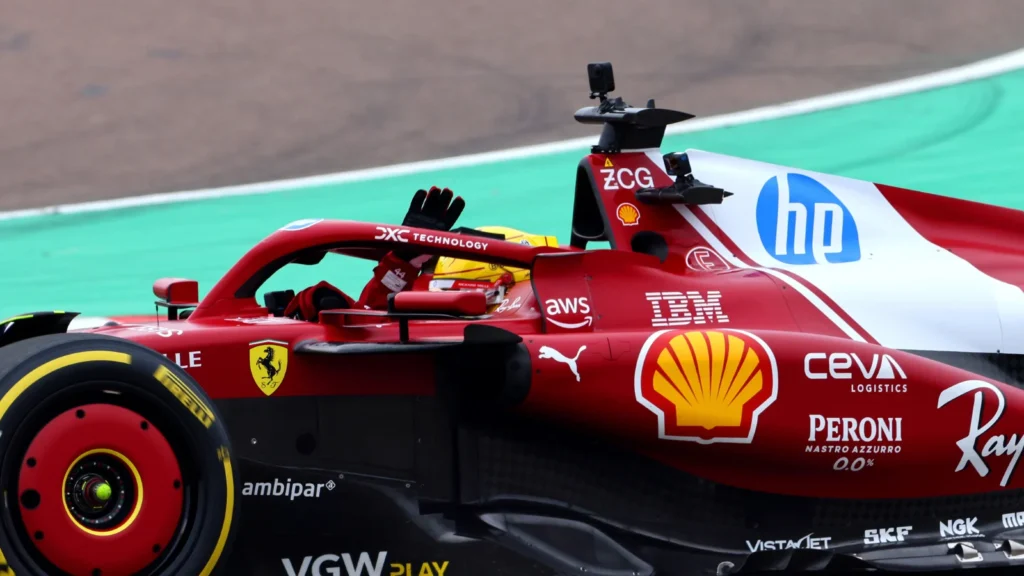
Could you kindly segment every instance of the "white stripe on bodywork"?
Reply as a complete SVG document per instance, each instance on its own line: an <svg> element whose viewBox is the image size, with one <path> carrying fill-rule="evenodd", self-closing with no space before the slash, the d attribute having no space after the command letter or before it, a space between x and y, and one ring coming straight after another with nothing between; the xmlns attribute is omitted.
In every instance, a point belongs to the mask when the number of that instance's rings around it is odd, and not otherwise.
<svg viewBox="0 0 1024 576"><path fill-rule="evenodd" d="M1019 287L993 278L992 292L998 311L1002 341L1002 347L996 352L1009 353L1018 353L1024 349L1024 298L1021 297L1022 291Z"/></svg>
<svg viewBox="0 0 1024 576"><path fill-rule="evenodd" d="M873 183L693 150L688 151L695 178L735 193L721 204L700 207L758 268L781 279L793 274L819 289L882 345L902 349L1024 353L1024 291L988 276L967 261L925 239L889 203ZM783 179L790 173L806 175L820 182L846 207L857 226L861 258L852 262L795 265L778 261L762 244L756 219L756 204L763 185L773 177ZM695 226L706 239L708 231ZM698 220L690 214L690 224ZM727 249L720 254L728 258Z"/></svg>
<svg viewBox="0 0 1024 576"><path fill-rule="evenodd" d="M705 241L709 247L713 249L733 268L757 270L780 280L795 290L822 313L850 338L856 341L863 342L867 341L859 333L834 310L812 291L800 282L787 274L775 269L757 266L751 266L736 257L732 253L696 215L686 205L674 205L675 208ZM654 151L646 153L654 165L665 171L660 151Z"/></svg>
<svg viewBox="0 0 1024 576"><path fill-rule="evenodd" d="M834 310L818 296L804 285L787 274L775 269L748 265L736 258L692 212L688 207L681 205L676 205L677 210L714 250L732 266L736 268L756 270L772 276L782 281L795 290L837 326L842 332L855 341L862 342L866 341L859 333Z"/></svg>

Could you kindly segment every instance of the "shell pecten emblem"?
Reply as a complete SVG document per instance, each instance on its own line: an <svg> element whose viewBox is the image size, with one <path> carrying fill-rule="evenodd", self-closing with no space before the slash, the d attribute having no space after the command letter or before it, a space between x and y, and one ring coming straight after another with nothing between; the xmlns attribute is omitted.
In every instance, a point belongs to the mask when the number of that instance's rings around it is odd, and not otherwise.
<svg viewBox="0 0 1024 576"><path fill-rule="evenodd" d="M624 226L635 226L639 224L640 214L639 209L631 203L626 202L619 204L616 210L616 216Z"/></svg>
<svg viewBox="0 0 1024 576"><path fill-rule="evenodd" d="M777 366L773 353L760 338L740 330L700 331L665 330L652 334L646 341L638 358L635 376L635 392L637 401L657 416L659 439L707 443L749 443L753 441L759 416L777 397Z"/></svg>

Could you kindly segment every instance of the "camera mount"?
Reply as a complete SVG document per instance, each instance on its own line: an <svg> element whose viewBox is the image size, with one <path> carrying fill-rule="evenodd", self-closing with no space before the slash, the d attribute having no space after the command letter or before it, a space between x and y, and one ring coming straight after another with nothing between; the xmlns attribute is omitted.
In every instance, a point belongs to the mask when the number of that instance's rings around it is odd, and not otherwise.
<svg viewBox="0 0 1024 576"><path fill-rule="evenodd" d="M600 105L581 108L573 116L578 122L586 124L603 124L604 128L598 144L592 148L592 153L616 153L626 150L660 148L666 125L690 119L695 115L673 110L656 108L654 100L649 100L644 108L630 107L621 97L609 98L608 94L616 89L611 62L588 63L588 75L590 83L590 99L599 99Z"/></svg>

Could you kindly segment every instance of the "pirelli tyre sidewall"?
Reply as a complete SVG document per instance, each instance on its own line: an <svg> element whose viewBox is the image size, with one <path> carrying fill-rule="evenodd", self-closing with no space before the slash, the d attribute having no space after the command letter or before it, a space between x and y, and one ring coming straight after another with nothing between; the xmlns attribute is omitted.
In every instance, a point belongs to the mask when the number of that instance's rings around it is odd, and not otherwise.
<svg viewBox="0 0 1024 576"><path fill-rule="evenodd" d="M179 463L185 513L177 521L176 535L142 574L207 576L218 572L218 566L225 564L238 512L238 481L231 457L229 439L222 418L206 394L184 371L151 349L123 339L93 334L60 334L34 338L0 348L0 487L5 495L5 507L0 513L0 574L5 563L19 576L36 576L53 572L31 541L18 513L19 502L15 484L32 438L56 415L83 404L107 403L130 408L150 422L166 437Z"/></svg>

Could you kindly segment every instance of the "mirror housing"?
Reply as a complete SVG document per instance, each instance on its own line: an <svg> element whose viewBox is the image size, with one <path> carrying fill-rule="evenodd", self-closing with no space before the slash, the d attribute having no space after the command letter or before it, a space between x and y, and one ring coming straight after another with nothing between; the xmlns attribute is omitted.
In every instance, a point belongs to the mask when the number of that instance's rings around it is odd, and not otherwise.
<svg viewBox="0 0 1024 576"><path fill-rule="evenodd" d="M171 304L178 304L197 303L199 299L198 296L198 282L194 280L179 278L163 278L157 280L153 286L153 294L162 301Z"/></svg>
<svg viewBox="0 0 1024 576"><path fill-rule="evenodd" d="M179 310L194 308L199 305L199 293L198 282L194 280L181 278L162 278L153 283L153 293L158 299L155 303L157 307L164 307L168 309L167 320L179 320Z"/></svg>
<svg viewBox="0 0 1024 576"><path fill-rule="evenodd" d="M463 292L453 291L445 292L409 291L392 294L388 300L388 312L398 315L437 314L459 316L481 316L487 313L487 298L485 293L481 291L467 291Z"/></svg>

